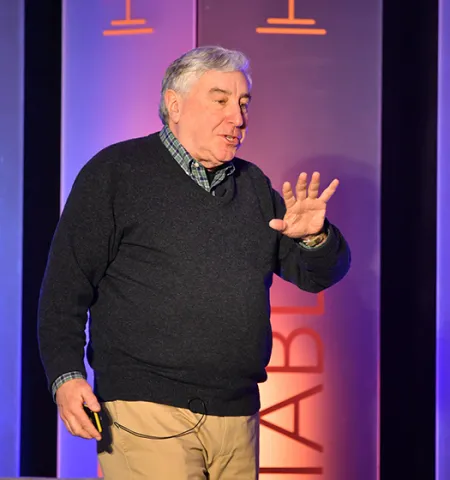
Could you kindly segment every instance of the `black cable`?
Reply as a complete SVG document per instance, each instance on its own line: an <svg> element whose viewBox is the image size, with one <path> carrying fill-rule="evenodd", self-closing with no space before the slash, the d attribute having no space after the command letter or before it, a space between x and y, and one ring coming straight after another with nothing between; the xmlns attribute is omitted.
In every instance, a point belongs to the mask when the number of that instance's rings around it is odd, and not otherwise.
<svg viewBox="0 0 450 480"><path fill-rule="evenodd" d="M194 413L190 407L191 403L195 400L199 400L202 404L204 412L199 420L195 426L183 432L174 435L162 437L143 434L132 430L122 425L115 421L112 423L117 427L135 436L142 438L156 440L162 440L181 437L186 435L194 431L198 427L205 417L207 413L206 404L202 399L198 398L193 399L189 400L188 405L192 413Z"/></svg>

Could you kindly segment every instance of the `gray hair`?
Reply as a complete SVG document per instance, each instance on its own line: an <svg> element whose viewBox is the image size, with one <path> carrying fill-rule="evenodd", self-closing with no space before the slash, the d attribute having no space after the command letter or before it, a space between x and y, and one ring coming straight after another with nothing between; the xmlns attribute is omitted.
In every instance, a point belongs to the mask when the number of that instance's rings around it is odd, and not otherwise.
<svg viewBox="0 0 450 480"><path fill-rule="evenodd" d="M159 109L159 116L163 124L167 124L169 117L164 98L166 91L170 89L180 93L187 93L191 85L193 79L199 79L202 75L208 71L213 70L224 72L230 72L239 71L244 74L251 88L252 83L248 58L241 51L230 50L217 46L206 46L192 49L174 61L167 69L163 79L161 93Z"/></svg>

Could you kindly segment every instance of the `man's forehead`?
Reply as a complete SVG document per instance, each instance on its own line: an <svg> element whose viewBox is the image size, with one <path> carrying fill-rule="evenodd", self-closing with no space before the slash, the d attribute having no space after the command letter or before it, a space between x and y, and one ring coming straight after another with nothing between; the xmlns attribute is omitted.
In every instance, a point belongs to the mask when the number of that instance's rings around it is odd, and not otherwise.
<svg viewBox="0 0 450 480"><path fill-rule="evenodd" d="M244 74L240 71L228 72L223 72L212 70L202 75L199 80L199 87L204 88L210 93L220 93L228 95L232 95L237 87L240 96L250 96L249 85L248 81Z"/></svg>

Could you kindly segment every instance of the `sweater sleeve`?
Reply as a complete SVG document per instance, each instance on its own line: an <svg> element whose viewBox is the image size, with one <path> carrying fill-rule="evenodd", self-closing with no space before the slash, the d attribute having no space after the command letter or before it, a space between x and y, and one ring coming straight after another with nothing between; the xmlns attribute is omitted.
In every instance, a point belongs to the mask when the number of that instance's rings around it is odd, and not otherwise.
<svg viewBox="0 0 450 480"><path fill-rule="evenodd" d="M85 333L88 311L94 301L97 287L113 254L115 231L111 174L105 162L97 162L93 159L85 165L76 178L55 231L51 245L41 289L38 310L38 334L40 354L50 388L55 380L62 375L75 370L86 376L84 360Z"/></svg>
<svg viewBox="0 0 450 480"><path fill-rule="evenodd" d="M308 249L299 244L299 242L280 233L279 236L277 264L275 273L285 280L296 285L301 289L313 293L317 293L335 284L343 278L350 268L351 258L349 246L340 231L326 219L325 227L328 231L328 238L323 244L316 248ZM286 211L284 200L278 192L272 190L276 218L282 219Z"/></svg>

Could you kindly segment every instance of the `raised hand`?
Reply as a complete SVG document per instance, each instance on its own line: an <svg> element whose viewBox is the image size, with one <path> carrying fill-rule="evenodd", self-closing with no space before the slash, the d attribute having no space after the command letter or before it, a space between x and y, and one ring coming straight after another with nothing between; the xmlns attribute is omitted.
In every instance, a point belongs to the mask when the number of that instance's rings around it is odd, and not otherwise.
<svg viewBox="0 0 450 480"><path fill-rule="evenodd" d="M289 182L284 182L282 191L286 206L286 213L283 219L274 219L270 221L269 226L275 230L279 231L288 237L297 239L306 238L311 235L316 235L322 230L325 220L327 203L335 192L339 184L337 179L333 180L319 197L320 175L317 171L313 173L309 187L307 183L307 174L304 172L299 175L296 187L296 198Z"/></svg>

